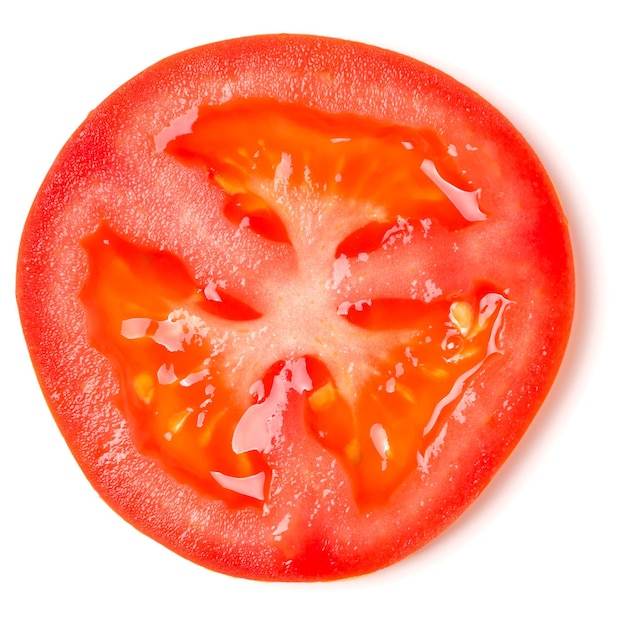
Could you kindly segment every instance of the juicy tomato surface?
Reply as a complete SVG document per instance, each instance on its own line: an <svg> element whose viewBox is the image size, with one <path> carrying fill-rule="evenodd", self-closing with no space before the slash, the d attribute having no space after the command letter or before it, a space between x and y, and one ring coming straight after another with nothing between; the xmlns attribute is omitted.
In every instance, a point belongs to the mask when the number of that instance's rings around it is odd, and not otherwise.
<svg viewBox="0 0 626 626"><path fill-rule="evenodd" d="M245 38L198 47L164 60L129 81L92 112L62 150L37 195L25 227L18 260L17 295L25 336L44 395L70 448L90 482L110 506L141 531L194 562L233 575L266 580L327 580L371 572L407 556L438 535L478 496L518 442L548 392L565 351L573 313L574 279L567 223L552 184L534 152L509 122L475 93L439 71L402 55L357 43L317 37L283 35Z"/></svg>

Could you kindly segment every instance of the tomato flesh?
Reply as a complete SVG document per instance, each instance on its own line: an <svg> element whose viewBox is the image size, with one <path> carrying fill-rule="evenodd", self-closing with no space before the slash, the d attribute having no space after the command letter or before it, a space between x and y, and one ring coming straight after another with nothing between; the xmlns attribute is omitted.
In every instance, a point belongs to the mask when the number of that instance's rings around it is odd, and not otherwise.
<svg viewBox="0 0 626 626"><path fill-rule="evenodd" d="M479 371L486 359L499 354L497 335L510 300L482 285L471 285L466 294L438 294L429 301L371 296L337 303L337 290L331 283L315 296L327 299L339 328L328 335L324 351L312 354L296 341L287 361L259 363L257 380L236 381L249 389L248 403L232 387L227 374L238 356L247 360L244 337L272 324L272 317L235 298L217 284L199 285L176 256L127 243L104 225L83 243L90 260L90 274L81 296L88 310L92 344L111 360L121 386L120 408L132 424L138 448L157 457L169 471L201 491L224 498L231 505L260 505L269 498L272 470L264 456L280 433L280 415L294 394L304 395L303 414L309 433L341 462L351 479L356 501L362 509L384 505L433 445L471 377ZM223 214L278 245L294 247L294 274L306 284L311 244L304 239L319 240L315 231L330 227L333 220L353 223L351 234L339 229L322 261L341 283L341 266L355 258L365 264L368 255L410 239L420 220L437 220L452 231L485 219L472 192L459 189L430 167L433 157L444 164L446 173L458 183L462 177L450 167L442 145L429 133L385 125L354 116L322 114L299 106L254 100L201 108L189 131L170 139L164 150L187 166L206 168L210 184L218 184L228 195ZM344 324L362 330L353 341L380 343L376 335L384 335L383 357L373 372L352 365L352 371L344 371L327 352L345 336ZM310 225L299 212L311 205L320 206L319 226ZM369 293L366 270L359 292ZM451 199L461 198L459 208Z"/></svg>
<svg viewBox="0 0 626 626"><path fill-rule="evenodd" d="M272 580L324 580L371 572L411 554L443 531L477 498L520 439L552 385L565 350L573 314L574 276L567 222L549 177L527 143L502 115L461 84L434 69L397 54L351 42L314 37L283 35L240 39L197 48L162 61L128 82L95 109L64 147L37 195L24 229L17 271L17 297L26 340L44 395L74 456L101 497L135 527L195 563L233 575Z"/></svg>

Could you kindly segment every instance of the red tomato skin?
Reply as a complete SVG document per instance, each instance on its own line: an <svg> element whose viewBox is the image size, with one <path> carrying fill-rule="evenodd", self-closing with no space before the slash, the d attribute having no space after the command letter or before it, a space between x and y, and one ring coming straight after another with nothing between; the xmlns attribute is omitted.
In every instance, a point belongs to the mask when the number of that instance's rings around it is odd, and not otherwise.
<svg viewBox="0 0 626 626"><path fill-rule="evenodd" d="M439 71L396 53L342 40L296 35L271 35L225 41L183 52L156 64L121 87L90 114L59 154L36 197L24 229L17 267L17 297L25 338L37 376L56 422L86 477L106 502L134 527L191 561L229 575L266 580L295 581L329 580L364 574L388 566L421 548L448 527L482 492L523 435L551 387L565 352L574 310L574 270L567 223L554 187L535 153L512 125L482 98ZM143 246L157 242L181 258L199 257L207 274L220 266L221 258L207 259L188 207L165 197L187 187L211 203L221 203L220 192L205 186L201 173L182 181L161 154L153 155L152 137L192 107L234 97L265 97L298 102L331 113L350 112L406 126L432 126L445 143L459 143L458 162L470 180L479 180L486 213L498 215L499 237L489 238L488 256L478 239L473 245L478 256L501 259L489 280L515 292L516 307L510 307L500 339L507 361L488 361L473 383L481 397L465 408L464 421L449 420L444 447L430 461L428 472L401 486L385 507L365 515L355 507L348 482L330 455L321 453L297 419L285 419L285 437L297 443L294 452L277 451L275 461L287 477L301 477L304 464L310 469L312 482L299 486L301 496L312 508L320 493L311 485L325 483L332 489L333 503L311 521L308 510L289 509L288 526L302 531L279 533L289 497L278 498L270 515L262 516L257 508L234 509L175 480L150 457L138 453L115 403L117 385L107 361L90 346L85 328L87 318L79 297L88 264L79 243L105 219L116 231ZM143 185L153 167L163 174L153 192ZM461 267L448 262L462 276L477 266ZM283 477L285 493L296 494L288 478ZM481 144L481 151L461 150L465 144ZM173 222L191 224L177 232ZM137 207L131 216L124 206ZM298 415L296 402L289 410Z"/></svg>

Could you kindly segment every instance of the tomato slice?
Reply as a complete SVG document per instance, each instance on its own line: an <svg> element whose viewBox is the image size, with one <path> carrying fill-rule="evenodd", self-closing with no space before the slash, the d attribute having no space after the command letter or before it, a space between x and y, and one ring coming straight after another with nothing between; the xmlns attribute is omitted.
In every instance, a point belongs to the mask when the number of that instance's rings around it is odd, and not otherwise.
<svg viewBox="0 0 626 626"><path fill-rule="evenodd" d="M566 220L549 178L526 142L498 112L462 85L420 62L361 44L306 36L266 36L213 44L168 58L127 83L95 110L63 149L37 196L24 230L18 267L18 299L25 335L39 380L59 426L87 477L109 504L136 527L191 560L226 573L260 579L323 580L370 572L412 553L442 531L477 497L517 443L547 394L563 357L573 314L574 274Z"/></svg>

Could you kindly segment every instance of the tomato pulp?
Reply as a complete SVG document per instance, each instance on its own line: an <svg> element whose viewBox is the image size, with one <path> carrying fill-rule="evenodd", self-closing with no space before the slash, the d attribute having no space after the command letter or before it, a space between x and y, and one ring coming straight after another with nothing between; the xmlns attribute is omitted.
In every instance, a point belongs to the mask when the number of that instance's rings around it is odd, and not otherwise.
<svg viewBox="0 0 626 626"><path fill-rule="evenodd" d="M563 357L573 316L574 274L566 220L550 180L531 148L503 116L473 92L435 69L401 55L361 44L318 37L281 35L246 38L204 46L167 58L128 82L92 112L63 149L39 191L25 226L18 263L17 295L25 336L42 389L60 428L83 471L101 496L132 525L190 560L233 575L272 580L324 580L371 572L414 552L453 522L484 488L517 443L545 398Z"/></svg>

